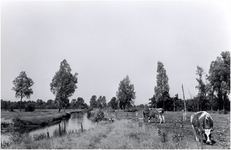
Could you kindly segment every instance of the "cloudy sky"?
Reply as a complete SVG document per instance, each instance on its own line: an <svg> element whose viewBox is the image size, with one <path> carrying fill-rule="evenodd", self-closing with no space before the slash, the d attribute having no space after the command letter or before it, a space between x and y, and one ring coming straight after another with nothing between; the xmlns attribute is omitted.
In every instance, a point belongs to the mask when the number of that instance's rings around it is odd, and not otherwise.
<svg viewBox="0 0 231 150"><path fill-rule="evenodd" d="M55 73L59 70L60 62L65 58L72 68L72 73L78 72L78 87L73 95L70 99L81 97L88 103L92 95L101 96L106 96L108 103L112 97L116 95L120 81L128 75L135 88L136 94L135 104L148 103L148 99L153 96L156 84L157 66L157 62L161 61L164 65L169 79L170 95L174 96L177 92L182 99L182 92L181 85L184 85L186 98L190 98L189 90L194 97L197 93L195 87L197 83L196 67L201 66L208 74L210 63L223 51L230 50L230 1L148 1L144 2L140 1L120 1L116 2L110 1L63 1L37 2L3 1L1 4L1 99L16 101L15 93L12 89L13 85L12 81L18 76L21 71L26 71L26 74L36 83L32 86L34 93L30 99L35 101L40 98L46 101L55 97L50 90L50 84Z"/></svg>

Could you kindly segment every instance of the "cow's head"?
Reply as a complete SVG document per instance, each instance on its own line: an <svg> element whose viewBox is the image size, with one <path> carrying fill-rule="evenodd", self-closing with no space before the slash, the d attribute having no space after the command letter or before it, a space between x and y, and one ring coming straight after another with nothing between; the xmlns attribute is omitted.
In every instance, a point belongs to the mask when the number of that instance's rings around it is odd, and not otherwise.
<svg viewBox="0 0 231 150"><path fill-rule="evenodd" d="M211 139L211 133L213 130L213 122L212 118L208 113L204 113L205 115L206 116L202 119L204 120L203 123L203 132L206 140L206 144L212 144Z"/></svg>
<svg viewBox="0 0 231 150"><path fill-rule="evenodd" d="M202 130L204 134L206 140L206 144L212 144L211 137L211 133L213 130L213 128L209 128L211 129L204 129Z"/></svg>

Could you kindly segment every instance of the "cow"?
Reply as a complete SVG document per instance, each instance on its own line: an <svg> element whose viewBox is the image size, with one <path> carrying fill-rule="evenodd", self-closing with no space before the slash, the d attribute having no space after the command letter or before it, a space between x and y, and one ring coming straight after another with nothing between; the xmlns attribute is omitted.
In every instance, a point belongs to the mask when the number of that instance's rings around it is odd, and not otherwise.
<svg viewBox="0 0 231 150"><path fill-rule="evenodd" d="M211 131L213 131L213 120L210 114L205 111L199 111L201 112L197 112L191 115L190 119L192 126L194 134L196 138L196 141L200 142L199 141L200 138L202 142L203 136L204 136L206 140L206 144L210 144L210 145L212 144L211 137ZM198 140L198 135L199 137L199 139Z"/></svg>
<svg viewBox="0 0 231 150"><path fill-rule="evenodd" d="M163 113L164 115L164 111L163 108L148 108L150 109L145 109L143 112L144 119L147 118L148 118L148 123L150 123L151 118L159 118L160 122L161 125L162 121L163 121L163 123L165 123L165 119Z"/></svg>

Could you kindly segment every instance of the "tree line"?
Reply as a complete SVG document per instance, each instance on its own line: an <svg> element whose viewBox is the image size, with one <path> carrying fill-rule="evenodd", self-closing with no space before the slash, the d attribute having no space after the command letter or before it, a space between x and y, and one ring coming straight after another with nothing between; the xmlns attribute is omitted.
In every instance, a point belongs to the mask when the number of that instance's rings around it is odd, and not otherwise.
<svg viewBox="0 0 231 150"><path fill-rule="evenodd" d="M157 68L156 85L154 88L154 92L153 96L149 100L149 105L146 107L161 107L167 110L175 111L185 109L189 111L210 110L230 110L229 106L230 102L228 95L230 94L230 51L221 52L221 56L218 56L217 59L211 62L209 71L206 75L202 67L197 66L195 75L199 77L195 79L199 84L194 88L198 88L198 93L196 96L192 96L186 100L186 108L184 108L184 101L178 98L177 92L172 98L169 93L170 88L168 82L169 79L163 63L159 61L157 63ZM65 111L66 108L101 108L110 107L114 109L125 109L130 108L135 106L134 103L136 97L136 93L133 85L130 80L128 74L124 79L120 81L118 91L116 92L116 96L111 98L111 99L107 104L105 96L99 96L93 95L90 99L90 105L88 106L81 97L74 99L69 103L69 97L71 97L77 88L78 78L78 73L71 74L72 69L65 59L60 63L60 68L55 74L50 85L50 90L55 96L55 100L49 100L45 102L38 100L35 102L29 101L35 105L35 108L41 109L46 108L55 108L60 110L62 109ZM18 77L13 81L14 87L11 89L15 91L15 97L20 99L20 103L11 104L19 106L20 110L28 106L23 103L22 100L25 97L29 98L31 94L33 94L32 86L34 83L32 79L27 76L25 71L22 71ZM6 102L2 100L4 103L3 107L5 108ZM142 107L146 105L140 105L136 107Z"/></svg>
<svg viewBox="0 0 231 150"><path fill-rule="evenodd" d="M186 101L186 108L182 107L185 102L179 99L177 93L174 97L170 97L169 92L168 77L164 68L164 64L158 61L157 74L157 84L154 89L154 93L153 97L149 99L150 101L149 103L151 107L162 107L166 110L172 110L185 109L189 111L200 111L204 110L219 111L230 111L230 102L229 98L230 90L230 51L225 51L220 54L215 60L211 62L210 67L207 75L201 66L197 66L195 73L198 77L196 80L199 84L195 87L198 91L198 94L194 96L191 95Z"/></svg>

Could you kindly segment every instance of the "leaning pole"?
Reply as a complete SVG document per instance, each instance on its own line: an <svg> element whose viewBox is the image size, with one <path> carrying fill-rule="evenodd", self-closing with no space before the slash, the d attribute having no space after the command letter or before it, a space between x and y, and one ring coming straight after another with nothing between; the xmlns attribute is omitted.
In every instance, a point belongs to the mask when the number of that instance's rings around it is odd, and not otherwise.
<svg viewBox="0 0 231 150"><path fill-rule="evenodd" d="M184 107L183 116L183 120L186 121L186 105L184 92L183 83L182 85L183 96L184 102Z"/></svg>

